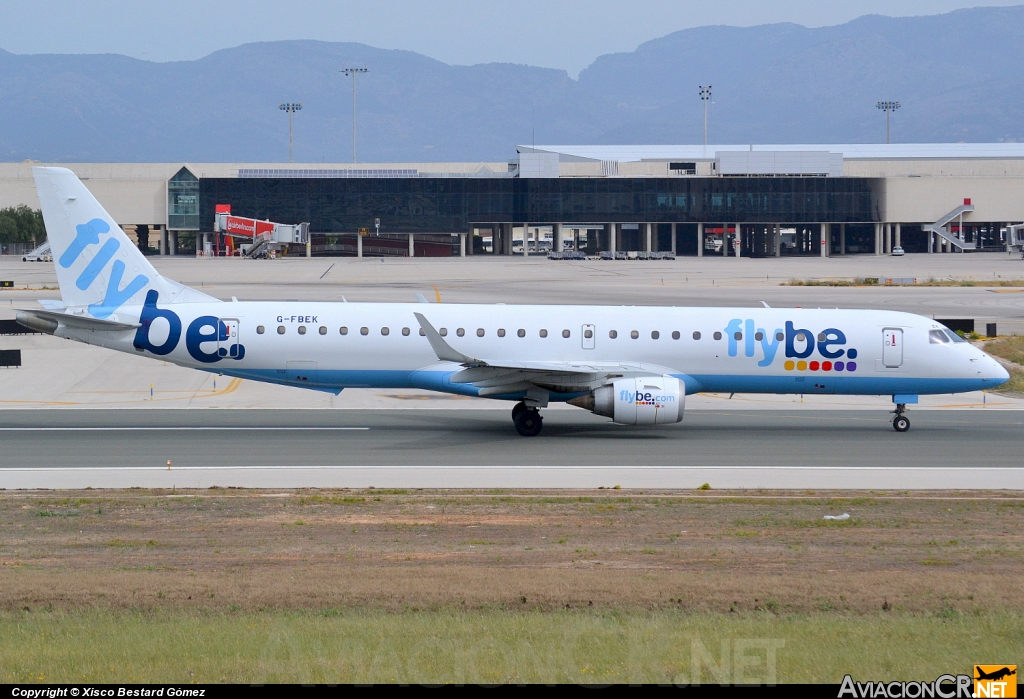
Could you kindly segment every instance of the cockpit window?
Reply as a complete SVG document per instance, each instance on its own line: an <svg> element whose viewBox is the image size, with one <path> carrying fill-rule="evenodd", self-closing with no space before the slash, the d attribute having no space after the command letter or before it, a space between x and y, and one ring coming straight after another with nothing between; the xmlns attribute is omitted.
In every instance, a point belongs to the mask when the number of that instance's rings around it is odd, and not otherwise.
<svg viewBox="0 0 1024 699"><path fill-rule="evenodd" d="M932 344L948 344L950 341L946 335L942 330L929 330L929 342Z"/></svg>
<svg viewBox="0 0 1024 699"><path fill-rule="evenodd" d="M968 342L963 337L951 330L947 329L946 328L945 332L948 337L954 342L959 343Z"/></svg>

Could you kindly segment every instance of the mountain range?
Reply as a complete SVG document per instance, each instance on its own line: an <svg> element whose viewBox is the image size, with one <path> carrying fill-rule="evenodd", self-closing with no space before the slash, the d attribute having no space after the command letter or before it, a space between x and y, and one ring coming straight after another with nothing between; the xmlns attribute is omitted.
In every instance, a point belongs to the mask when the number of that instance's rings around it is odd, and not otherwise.
<svg viewBox="0 0 1024 699"><path fill-rule="evenodd" d="M874 106L880 100L900 100L901 108L892 115L892 142L1024 141L1024 6L968 9L935 16L895 18L869 15L838 26L809 28L787 23L749 27L709 26L679 31L645 43L632 52L601 55L574 80L565 71L514 64L449 65L410 51L385 50L355 43L284 41L246 44L191 61L157 63L116 55L16 55L0 49L0 160L152 162L283 162L288 160L288 118L278 107L279 102L301 102L304 108L293 117L295 162L351 161L351 81L339 72L343 67L368 67L358 82L358 158L364 162L497 161L514 157L516 143L582 144L701 143L703 120L698 84L712 84L712 101L708 108L709 143L828 143L885 142L885 115Z"/></svg>

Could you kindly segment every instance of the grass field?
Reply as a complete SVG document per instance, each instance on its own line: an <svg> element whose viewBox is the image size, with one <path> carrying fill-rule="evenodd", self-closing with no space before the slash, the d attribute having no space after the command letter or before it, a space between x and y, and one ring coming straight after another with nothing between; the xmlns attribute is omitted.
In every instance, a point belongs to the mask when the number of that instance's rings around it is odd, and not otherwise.
<svg viewBox="0 0 1024 699"><path fill-rule="evenodd" d="M999 388L1000 392L1024 393L1024 336L1011 336L984 343L983 349L991 355L997 356L1012 362L1015 366L1009 366L1010 380Z"/></svg>
<svg viewBox="0 0 1024 699"><path fill-rule="evenodd" d="M501 610L406 612L328 610L312 612L198 613L193 612L119 613L104 611L9 613L0 616L0 682L142 682L333 683L409 682L413 683L608 682L760 684L798 682L838 683L846 672L859 679L933 679L943 673L970 673L972 663L1018 663L1024 650L1024 616L1018 613L961 615L955 612L921 617L903 614L783 616L768 612L737 615L693 614L671 610L642 612L576 611L528 612Z"/></svg>
<svg viewBox="0 0 1024 699"><path fill-rule="evenodd" d="M0 492L0 682L216 682L421 682L588 681L690 682L701 666L701 683L767 681L769 650L774 649L778 682L838 682L847 671L862 679L931 679L944 672L967 672L973 663L1017 663L1024 652L1024 498L1008 492L904 492L536 491L311 490L274 492L214 489L185 492L148 491ZM822 520L824 514L844 513L848 521Z"/></svg>

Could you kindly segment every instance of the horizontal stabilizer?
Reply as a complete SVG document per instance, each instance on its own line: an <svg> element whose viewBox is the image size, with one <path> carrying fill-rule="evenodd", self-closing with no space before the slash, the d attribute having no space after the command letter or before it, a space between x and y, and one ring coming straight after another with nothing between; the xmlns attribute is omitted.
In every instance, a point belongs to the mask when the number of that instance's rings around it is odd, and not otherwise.
<svg viewBox="0 0 1024 699"><path fill-rule="evenodd" d="M16 319L18 323L28 328L49 334L53 334L60 325L72 330L82 330L108 332L117 332L136 329L140 327L140 323L128 323L104 319L99 319L84 315L78 315L57 311L34 309L18 309Z"/></svg>

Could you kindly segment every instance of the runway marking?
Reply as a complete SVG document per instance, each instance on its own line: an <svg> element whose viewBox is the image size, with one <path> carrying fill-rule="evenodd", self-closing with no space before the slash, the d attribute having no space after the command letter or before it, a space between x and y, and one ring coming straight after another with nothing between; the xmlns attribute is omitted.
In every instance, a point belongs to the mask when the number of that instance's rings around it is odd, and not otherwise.
<svg viewBox="0 0 1024 699"><path fill-rule="evenodd" d="M184 426L180 427L162 426L123 426L101 427L69 427L0 427L0 432L62 431L222 431L370 431L370 427L348 427L334 426L316 427L304 426L286 427L278 426L264 427L242 426L235 427L227 426Z"/></svg>
<svg viewBox="0 0 1024 699"><path fill-rule="evenodd" d="M218 397L231 393L237 390L243 381L241 378L236 377L232 378L227 387L218 392L216 390L209 393L197 393L195 398Z"/></svg>

